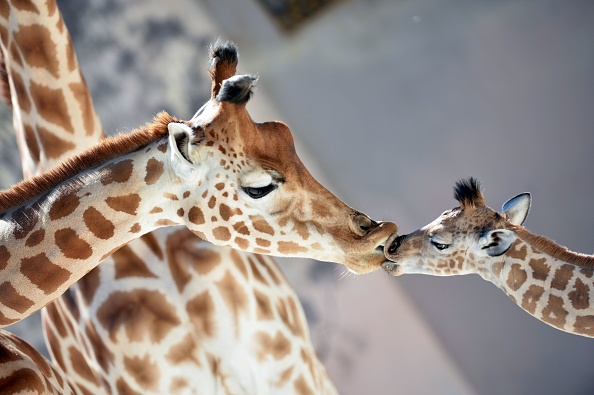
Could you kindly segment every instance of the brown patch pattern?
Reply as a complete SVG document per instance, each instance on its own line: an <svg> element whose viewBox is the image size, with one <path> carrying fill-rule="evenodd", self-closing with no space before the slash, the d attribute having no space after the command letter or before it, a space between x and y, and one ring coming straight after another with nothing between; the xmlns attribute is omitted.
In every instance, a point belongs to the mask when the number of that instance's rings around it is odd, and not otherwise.
<svg viewBox="0 0 594 395"><path fill-rule="evenodd" d="M83 219L85 224L90 231L97 237L101 239L107 240L114 236L115 228L114 224L109 220L98 210L95 207L91 206L83 213Z"/></svg>
<svg viewBox="0 0 594 395"><path fill-rule="evenodd" d="M136 277L145 278L158 278L147 266L144 261L137 256L129 246L125 245L115 252L112 256L114 263L115 279Z"/></svg>
<svg viewBox="0 0 594 395"><path fill-rule="evenodd" d="M201 225L205 223L205 218L203 213L201 209L195 206L192 206L188 213L188 218L190 222L197 225Z"/></svg>
<svg viewBox="0 0 594 395"><path fill-rule="evenodd" d="M525 270L518 264L513 264L510 269L506 283L508 287L514 291L516 291L523 285L527 278L527 274Z"/></svg>
<svg viewBox="0 0 594 395"><path fill-rule="evenodd" d="M18 312L19 313L23 313L33 306L34 302L26 297L19 294L10 282L5 282L0 285L0 299L3 305Z"/></svg>
<svg viewBox="0 0 594 395"><path fill-rule="evenodd" d="M224 301L225 301L234 318L236 326L238 323L238 315L245 310L247 306L246 302L247 296L243 287L237 281L233 275L228 271L226 271L224 276L221 280L216 282L218 288Z"/></svg>
<svg viewBox="0 0 594 395"><path fill-rule="evenodd" d="M49 216L52 221L60 219L69 215L73 213L79 205L80 201L79 197L74 194L66 194L57 198L52 205L49 211Z"/></svg>
<svg viewBox="0 0 594 395"><path fill-rule="evenodd" d="M132 159L126 159L109 165L103 168L101 172L101 181L103 185L109 185L113 183L123 183L128 181L133 173L133 169L134 165Z"/></svg>
<svg viewBox="0 0 594 395"><path fill-rule="evenodd" d="M557 269L551 283L551 287L555 289L561 290L565 290L569 282L573 276L573 272L575 268L571 265L565 264L561 266L561 267Z"/></svg>
<svg viewBox="0 0 594 395"><path fill-rule="evenodd" d="M200 337L210 337L215 334L216 324L214 319L215 307L213 300L209 293L205 291L189 301L186 306L186 310L193 324L196 331L196 335Z"/></svg>
<svg viewBox="0 0 594 395"><path fill-rule="evenodd" d="M146 355L143 357L124 357L124 366L126 370L134 379L139 386L146 390L155 390L156 386L159 381L160 374L158 366L151 360L150 356Z"/></svg>
<svg viewBox="0 0 594 395"><path fill-rule="evenodd" d="M133 193L133 194L126 195L114 197L106 197L105 201L109 207L116 211L126 213L132 215L136 215L141 199L138 194Z"/></svg>
<svg viewBox="0 0 594 395"><path fill-rule="evenodd" d="M192 335L189 334L177 344L172 347L166 356L167 360L173 365L177 365L188 361L191 365L201 366L199 359L195 356L198 346Z"/></svg>
<svg viewBox="0 0 594 395"><path fill-rule="evenodd" d="M18 44L25 58L26 63L30 66L42 68L47 71L55 77L59 79L59 70L58 68L60 63L57 57L56 45L52 40L51 32L44 26L39 24L34 24L30 25L20 25L18 31L14 31L15 39ZM17 2L11 2L15 5L24 3L21 1ZM64 114L67 114L67 111L59 111Z"/></svg>
<svg viewBox="0 0 594 395"><path fill-rule="evenodd" d="M45 234L45 229L41 228L43 229L37 229L39 230L33 232L26 241L25 244L28 247L33 247L39 244L44 240ZM2 265L1 251L0 254L0 270Z"/></svg>
<svg viewBox="0 0 594 395"><path fill-rule="evenodd" d="M277 332L274 338L266 333L257 333L255 336L258 347L258 356L259 360L263 361L270 357L279 360L283 358L289 354L291 350L291 343L281 332Z"/></svg>
<svg viewBox="0 0 594 395"><path fill-rule="evenodd" d="M579 334L582 334L590 336L594 336L594 315L588 315L586 316L580 316L576 317L576 320L574 326L574 331Z"/></svg>
<svg viewBox="0 0 594 395"><path fill-rule="evenodd" d="M147 185L151 185L155 184L162 176L164 172L164 163L154 158L150 158L147 162L146 167L146 175L144 179Z"/></svg>
<svg viewBox="0 0 594 395"><path fill-rule="evenodd" d="M0 270L4 270L8 264L9 258L10 260L11 255L7 247L3 245L0 245Z"/></svg>
<svg viewBox="0 0 594 395"><path fill-rule="evenodd" d="M271 303L269 298L265 294L258 291L254 289L254 295L256 303L256 307L257 315L258 320L273 320L274 316Z"/></svg>
<svg viewBox="0 0 594 395"><path fill-rule="evenodd" d="M563 328L565 324L568 313L564 307L563 298L553 295L549 295L548 302L547 306L543 309L542 314L542 320L558 328Z"/></svg>
<svg viewBox="0 0 594 395"><path fill-rule="evenodd" d="M287 242L279 241L278 244L278 249L277 249L279 253L287 255L292 255L300 253L304 253L308 251L308 249L294 242Z"/></svg>
<svg viewBox="0 0 594 395"><path fill-rule="evenodd" d="M550 270L550 266L546 262L546 258L542 258L540 259L532 259L529 261L529 265L532 270L532 276L535 280L539 280L543 281L547 279L549 275Z"/></svg>
<svg viewBox="0 0 594 395"><path fill-rule="evenodd" d="M47 295L51 294L56 291L59 287L67 282L70 277L71 273L67 270L55 264L48 259L45 252L29 258L23 258L21 261L20 268L20 272Z"/></svg>
<svg viewBox="0 0 594 395"><path fill-rule="evenodd" d="M590 290L588 285L583 282L580 278L577 278L574 287L573 291L568 294L569 299L573 307L578 310L588 309L590 306Z"/></svg>
<svg viewBox="0 0 594 395"><path fill-rule="evenodd" d="M220 226L213 229L212 233L215 239L218 240L223 241L227 241L231 239L231 235L229 229L226 227Z"/></svg>
<svg viewBox="0 0 594 395"><path fill-rule="evenodd" d="M250 216L250 220L254 229L262 233L268 234L270 235L274 235L274 230L265 219L259 216Z"/></svg>
<svg viewBox="0 0 594 395"><path fill-rule="evenodd" d="M73 259L87 259L92 255L93 251L91 247L87 242L80 238L74 230L70 228L65 228L56 231L54 237L57 245L65 257Z"/></svg>
<svg viewBox="0 0 594 395"><path fill-rule="evenodd" d="M72 134L74 133L74 129L72 125L70 117L68 115L68 110L63 91L60 89L53 89L46 86L31 82L30 85L31 96L39 113L44 119L61 127L66 131Z"/></svg>
<svg viewBox="0 0 594 395"><path fill-rule="evenodd" d="M87 363L86 359L76 347L72 346L68 348L69 357L72 363L72 366L77 373L86 380L93 382L95 381L95 377L92 371Z"/></svg>
<svg viewBox="0 0 594 395"><path fill-rule="evenodd" d="M66 153L75 149L76 145L69 141L67 141L58 137L51 132L45 128L41 126L36 126L37 134L39 137L40 143L46 155L50 159L58 159L63 157Z"/></svg>
<svg viewBox="0 0 594 395"><path fill-rule="evenodd" d="M159 342L176 326L180 324L180 319L175 313L175 308L164 296L161 292L141 289L136 289L132 292L113 292L100 307L97 312L97 316L101 324L110 334L111 339L115 342L117 334L120 329L124 330L129 340L133 342L141 342L148 339L153 342Z"/></svg>

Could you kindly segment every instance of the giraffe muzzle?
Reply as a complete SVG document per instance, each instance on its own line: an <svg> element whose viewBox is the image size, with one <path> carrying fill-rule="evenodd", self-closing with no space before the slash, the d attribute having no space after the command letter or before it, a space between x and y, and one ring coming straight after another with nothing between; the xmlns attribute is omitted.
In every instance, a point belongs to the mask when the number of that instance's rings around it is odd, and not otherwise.
<svg viewBox="0 0 594 395"><path fill-rule="evenodd" d="M396 262L388 261L387 261L382 264L382 268L389 274L393 276L399 276L402 274L399 266Z"/></svg>
<svg viewBox="0 0 594 395"><path fill-rule="evenodd" d="M398 276L402 274L399 266L395 259L394 255L398 252L398 248L402 245L402 243L404 236L394 233L387 239L384 248L384 255L388 260L382 264L382 268L392 276Z"/></svg>
<svg viewBox="0 0 594 395"><path fill-rule="evenodd" d="M386 258L390 259L390 256L392 256L397 253L398 249L402 244L403 241L405 237L404 235L398 235L395 233L389 237L386 241L384 252L385 252Z"/></svg>

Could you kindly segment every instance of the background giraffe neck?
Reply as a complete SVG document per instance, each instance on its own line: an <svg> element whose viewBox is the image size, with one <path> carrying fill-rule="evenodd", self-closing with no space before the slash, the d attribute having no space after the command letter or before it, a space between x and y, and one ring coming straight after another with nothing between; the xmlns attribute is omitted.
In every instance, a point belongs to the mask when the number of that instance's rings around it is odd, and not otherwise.
<svg viewBox="0 0 594 395"><path fill-rule="evenodd" d="M519 227L516 231L518 238L507 252L496 260L492 267L490 278L483 276L501 289L525 311L542 321L558 329L594 338L594 272L593 257L572 252L544 237L535 235L523 228Z"/></svg>
<svg viewBox="0 0 594 395"><path fill-rule="evenodd" d="M6 7L4 12L0 14L0 38L7 74L7 80L13 112L14 126L21 153L23 172L26 177L37 174L59 163L66 157L85 149L96 143L103 134L101 124L96 113L85 81L80 71L69 34L63 22L61 14L53 1L28 3L28 7Z"/></svg>

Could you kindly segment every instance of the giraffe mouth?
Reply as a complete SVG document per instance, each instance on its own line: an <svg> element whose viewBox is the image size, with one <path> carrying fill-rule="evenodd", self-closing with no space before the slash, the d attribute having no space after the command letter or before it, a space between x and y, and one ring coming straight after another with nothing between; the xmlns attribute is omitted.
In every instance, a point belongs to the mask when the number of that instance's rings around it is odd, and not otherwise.
<svg viewBox="0 0 594 395"><path fill-rule="evenodd" d="M399 276L402 274L400 268L400 266L395 262L389 261L387 261L382 264L382 268L389 274L393 276Z"/></svg>

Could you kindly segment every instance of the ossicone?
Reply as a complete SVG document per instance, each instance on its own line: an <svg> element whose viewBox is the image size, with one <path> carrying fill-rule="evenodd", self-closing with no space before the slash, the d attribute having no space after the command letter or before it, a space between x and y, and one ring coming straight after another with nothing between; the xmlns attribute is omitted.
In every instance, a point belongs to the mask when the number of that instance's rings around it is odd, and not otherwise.
<svg viewBox="0 0 594 395"><path fill-rule="evenodd" d="M462 209L480 207L485 205L484 198L481 191L481 184L478 178L470 177L465 179L459 180L456 184L454 188L454 195L455 199L459 202Z"/></svg>
<svg viewBox="0 0 594 395"><path fill-rule="evenodd" d="M220 38L218 38L216 42L210 46L209 50L210 60L209 62L210 66L209 71L212 81L211 98L215 98L218 94L223 81L235 75L238 61L238 54L236 45L229 41L225 41Z"/></svg>
<svg viewBox="0 0 594 395"><path fill-rule="evenodd" d="M237 75L225 80L222 85L219 93L216 97L216 100L220 102L229 102L240 105L247 103L251 97L257 78L256 76L248 75Z"/></svg>

